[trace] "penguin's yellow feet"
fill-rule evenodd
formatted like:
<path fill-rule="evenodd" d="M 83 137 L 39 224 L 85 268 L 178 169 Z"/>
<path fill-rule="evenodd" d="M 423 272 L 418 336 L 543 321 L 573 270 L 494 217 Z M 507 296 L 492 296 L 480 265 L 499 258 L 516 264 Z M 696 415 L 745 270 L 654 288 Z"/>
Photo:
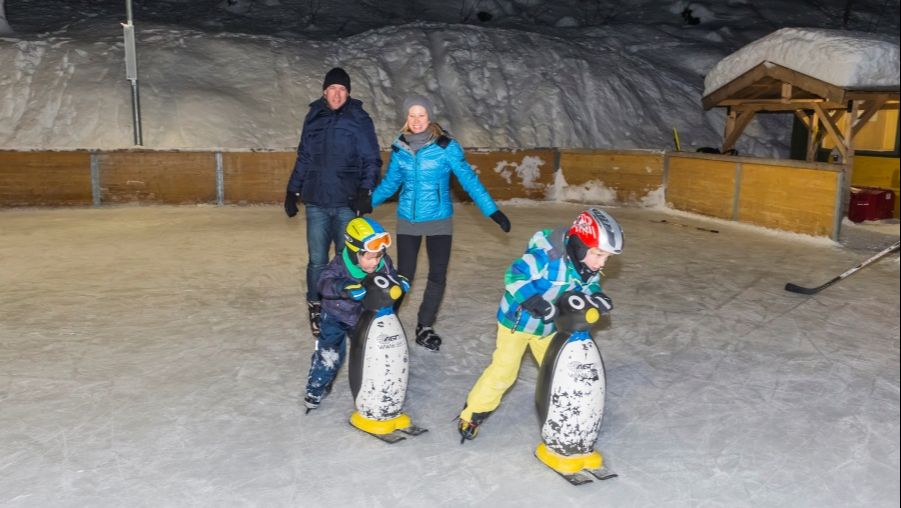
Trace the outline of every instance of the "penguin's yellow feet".
<path fill-rule="evenodd" d="M 396 417 L 388 420 L 374 420 L 365 417 L 354 411 L 350 419 L 350 423 L 355 427 L 390 444 L 403 440 L 408 436 L 417 436 L 427 431 L 427 429 L 413 425 L 409 416 L 403 413 Z"/>
<path fill-rule="evenodd" d="M 593 481 L 591 476 L 601 480 L 612 478 L 618 476 L 603 465 L 603 459 L 600 453 L 596 451 L 586 454 L 566 456 L 549 449 L 544 442 L 536 448 L 535 454 L 538 459 L 550 468 L 562 476 L 573 485 L 579 485 Z M 581 472 L 586 471 L 591 477 Z"/>
<path fill-rule="evenodd" d="M 363 431 L 371 434 L 380 435 L 389 434 L 395 431 L 407 428 L 413 425 L 408 414 L 402 413 L 394 418 L 386 420 L 375 420 L 364 417 L 359 412 L 355 411 L 351 416 L 350 423 L 355 427 Z"/>
<path fill-rule="evenodd" d="M 586 469 L 597 469 L 603 466 L 603 459 L 599 452 L 595 451 L 585 454 L 568 456 L 557 453 L 547 447 L 545 443 L 541 443 L 537 448 L 535 454 L 544 464 L 558 472 L 562 473 L 571 474 Z"/>

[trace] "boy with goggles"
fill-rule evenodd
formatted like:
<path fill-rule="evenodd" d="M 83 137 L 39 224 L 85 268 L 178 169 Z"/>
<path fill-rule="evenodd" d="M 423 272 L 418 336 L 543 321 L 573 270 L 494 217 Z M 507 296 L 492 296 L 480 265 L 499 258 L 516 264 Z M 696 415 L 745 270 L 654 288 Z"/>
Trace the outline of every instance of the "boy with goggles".
<path fill-rule="evenodd" d="M 318 282 L 318 289 L 322 297 L 322 317 L 320 333 L 312 356 L 304 403 L 308 409 L 315 409 L 329 392 L 339 369 L 343 363 L 346 350 L 346 339 L 353 330 L 363 311 L 362 302 L 367 290 L 360 284 L 367 274 L 379 272 L 397 280 L 404 293 L 409 289 L 409 282 L 397 273 L 387 252 L 392 242 L 390 234 L 372 218 L 358 217 L 350 221 L 345 230 L 345 249 L 335 256 L 322 272 Z"/>

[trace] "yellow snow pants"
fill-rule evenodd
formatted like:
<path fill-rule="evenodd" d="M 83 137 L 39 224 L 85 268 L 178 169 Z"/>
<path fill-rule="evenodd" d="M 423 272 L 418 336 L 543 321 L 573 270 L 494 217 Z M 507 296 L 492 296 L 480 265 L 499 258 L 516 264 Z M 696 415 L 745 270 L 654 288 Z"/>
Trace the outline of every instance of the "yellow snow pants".
<path fill-rule="evenodd" d="M 550 342 L 552 335 L 545 337 L 522 332 L 517 332 L 498 324 L 496 343 L 496 348 L 492 356 L 492 361 L 483 372 L 467 396 L 466 406 L 459 416 L 462 420 L 471 421 L 473 413 L 492 412 L 498 407 L 505 392 L 510 388 L 517 378 L 525 348 L 530 347 L 532 354 L 540 366 Z"/>

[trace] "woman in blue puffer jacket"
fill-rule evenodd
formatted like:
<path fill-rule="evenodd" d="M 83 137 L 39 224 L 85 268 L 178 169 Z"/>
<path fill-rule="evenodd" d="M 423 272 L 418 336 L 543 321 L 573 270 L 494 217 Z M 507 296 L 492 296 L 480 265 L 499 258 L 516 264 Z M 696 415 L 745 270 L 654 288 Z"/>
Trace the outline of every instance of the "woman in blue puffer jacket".
<path fill-rule="evenodd" d="M 451 250 L 453 205 L 451 197 L 450 177 L 453 173 L 484 215 L 495 221 L 504 232 L 509 232 L 511 226 L 508 219 L 498 208 L 470 165 L 466 162 L 462 147 L 436 123 L 431 122 L 433 108 L 429 100 L 415 94 L 405 99 L 403 109 L 406 121 L 401 132 L 393 142 L 391 159 L 384 178 L 372 193 L 372 207 L 378 206 L 400 189 L 397 231 L 398 272 L 413 282 L 422 237 L 425 236 L 429 265 L 428 281 L 419 310 L 416 331 L 416 343 L 432 351 L 440 350 L 441 338 L 433 328 L 446 285 L 446 275 Z"/>

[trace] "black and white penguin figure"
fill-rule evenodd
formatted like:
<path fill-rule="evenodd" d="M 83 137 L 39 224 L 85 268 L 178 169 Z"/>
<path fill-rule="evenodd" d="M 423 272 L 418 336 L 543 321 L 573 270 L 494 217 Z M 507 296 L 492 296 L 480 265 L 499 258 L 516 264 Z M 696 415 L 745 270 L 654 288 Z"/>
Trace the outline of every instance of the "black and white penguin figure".
<path fill-rule="evenodd" d="M 394 310 L 393 304 L 403 293 L 398 281 L 384 273 L 371 273 L 361 282 L 367 293 L 362 301 L 364 310 L 351 337 L 349 368 L 349 380 L 356 410 L 351 417 L 351 425 L 388 442 L 395 442 L 405 438 L 395 431 L 410 435 L 418 435 L 426 430 L 413 425 L 409 416 L 403 412 L 409 373 L 409 358 L 405 332 Z"/>
<path fill-rule="evenodd" d="M 544 463 L 574 484 L 590 482 L 592 478 L 579 472 L 584 470 L 602 480 L 616 475 L 603 467 L 603 458 L 594 448 L 603 419 L 606 387 L 606 376 L 601 354 L 591 336 L 590 329 L 600 318 L 601 310 L 607 308 L 592 297 L 576 291 L 562 293 L 557 302 L 556 335 L 552 338 L 541 365 L 536 386 L 536 405 L 541 426 L 542 442 L 536 450 L 536 456 Z"/>

